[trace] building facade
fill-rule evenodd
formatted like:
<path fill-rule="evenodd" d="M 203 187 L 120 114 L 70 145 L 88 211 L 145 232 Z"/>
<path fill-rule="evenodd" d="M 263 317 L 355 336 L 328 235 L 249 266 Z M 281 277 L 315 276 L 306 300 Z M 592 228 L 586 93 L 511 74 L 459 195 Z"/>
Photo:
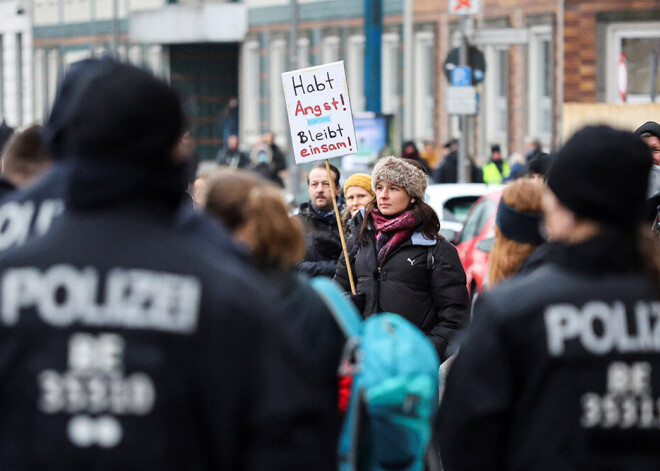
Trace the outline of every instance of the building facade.
<path fill-rule="evenodd" d="M 73 61 L 109 53 L 149 69 L 170 81 L 184 97 L 202 158 L 212 158 L 222 143 L 222 114 L 232 97 L 238 97 L 241 145 L 250 146 L 267 130 L 273 131 L 280 146 L 288 147 L 288 127 L 280 77 L 281 71 L 344 60 L 353 109 L 357 113 L 365 111 L 364 80 L 364 2 L 360 0 L 299 0 L 295 47 L 291 48 L 292 12 L 290 0 L 246 0 L 242 2 L 213 2 L 158 0 L 0 0 L 0 116 L 16 127 L 43 120 L 53 100 L 59 79 Z M 525 153 L 525 142 L 533 138 L 540 139 L 546 152 L 559 146 L 565 103 L 622 103 L 617 74 L 624 54 L 628 65 L 627 103 L 651 103 L 653 91 L 660 89 L 660 74 L 656 71 L 660 48 L 660 0 L 483 0 L 480 13 L 474 17 L 470 41 L 483 52 L 487 63 L 484 81 L 478 85 L 479 114 L 466 122 L 471 154 L 479 164 L 487 159 L 490 144 L 500 144 L 506 154 Z M 448 14 L 448 0 L 413 0 L 412 27 L 406 30 L 404 0 L 382 0 L 381 94 L 382 112 L 392 117 L 395 144 L 411 138 L 419 144 L 430 140 L 438 146 L 460 133 L 457 119 L 447 114 L 445 96 L 448 86 L 444 66 L 447 54 L 460 43 L 458 17 Z M 408 76 L 413 87 L 405 88 Z"/>
<path fill-rule="evenodd" d="M 10 127 L 20 127 L 33 122 L 34 105 L 32 83 L 32 28 L 29 12 L 23 0 L 0 0 L 0 64 L 0 121 L 4 119 Z"/>

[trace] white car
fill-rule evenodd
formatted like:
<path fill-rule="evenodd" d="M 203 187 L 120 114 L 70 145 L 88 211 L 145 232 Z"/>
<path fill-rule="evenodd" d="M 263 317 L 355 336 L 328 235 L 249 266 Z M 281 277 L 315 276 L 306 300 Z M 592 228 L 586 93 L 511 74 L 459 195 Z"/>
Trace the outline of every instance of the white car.
<path fill-rule="evenodd" d="M 455 184 L 432 184 L 427 187 L 425 198 L 427 203 L 434 208 L 440 220 L 441 226 L 441 234 L 450 241 L 454 242 L 457 234 L 462 230 L 463 224 L 471 207 L 476 200 L 483 195 L 491 192 L 502 186 L 498 185 L 492 185 L 473 183 L 459 183 Z"/>

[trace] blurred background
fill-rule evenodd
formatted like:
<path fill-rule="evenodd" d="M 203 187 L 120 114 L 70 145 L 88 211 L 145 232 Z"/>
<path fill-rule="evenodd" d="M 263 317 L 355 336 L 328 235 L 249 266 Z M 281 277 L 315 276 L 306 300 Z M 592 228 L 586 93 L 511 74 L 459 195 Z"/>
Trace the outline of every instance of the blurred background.
<path fill-rule="evenodd" d="M 110 54 L 148 69 L 167 80 L 183 95 L 201 163 L 213 161 L 232 133 L 239 136 L 239 147 L 247 153 L 270 131 L 287 161 L 288 170 L 281 175 L 292 194 L 304 193 L 304 169 L 296 168 L 289 152 L 290 138 L 280 74 L 285 71 L 344 60 L 360 151 L 334 163 L 348 174 L 367 169 L 380 154 L 400 155 L 402 142 L 412 141 L 438 163 L 448 140 L 459 137 L 465 146 L 465 155 L 479 166 L 488 161 L 491 145 L 498 144 L 506 158 L 527 153 L 535 140 L 545 152 L 551 152 L 578 127 L 591 122 L 605 122 L 632 130 L 647 120 L 658 120 L 660 112 L 658 61 L 660 53 L 660 0 L 247 0 L 240 2 L 178 0 L 0 0 L 0 117 L 8 127 L 20 128 L 45 120 L 59 81 L 71 63 L 87 57 Z M 463 63 L 471 67 L 467 80 L 451 71 Z M 455 92 L 460 86 L 471 89 L 468 98 Z"/>

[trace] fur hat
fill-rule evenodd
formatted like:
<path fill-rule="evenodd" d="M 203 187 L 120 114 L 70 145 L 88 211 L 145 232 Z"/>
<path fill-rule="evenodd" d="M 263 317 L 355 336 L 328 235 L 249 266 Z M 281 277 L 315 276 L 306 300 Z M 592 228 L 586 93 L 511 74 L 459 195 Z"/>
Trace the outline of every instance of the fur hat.
<path fill-rule="evenodd" d="M 381 159 L 377 162 L 372 173 L 371 184 L 375 193 L 376 189 L 376 185 L 381 181 L 386 181 L 390 183 L 401 187 L 412 197 L 418 198 L 420 201 L 424 201 L 426 186 L 427 188 L 427 175 L 421 167 L 403 159 L 392 156 L 388 156 Z"/>
<path fill-rule="evenodd" d="M 344 185 L 344 195 L 348 188 L 354 186 L 360 187 L 367 191 L 371 196 L 375 196 L 374 192 L 371 185 L 371 176 L 367 174 L 362 173 L 358 173 L 350 176 L 346 181 Z"/>

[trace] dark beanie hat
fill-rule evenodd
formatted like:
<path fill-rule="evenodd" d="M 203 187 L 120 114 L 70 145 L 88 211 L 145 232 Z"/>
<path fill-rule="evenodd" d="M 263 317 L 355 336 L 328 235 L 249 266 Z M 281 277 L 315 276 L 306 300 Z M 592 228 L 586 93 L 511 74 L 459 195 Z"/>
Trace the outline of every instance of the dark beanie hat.
<path fill-rule="evenodd" d="M 579 216 L 630 232 L 643 220 L 649 174 L 652 162 L 650 151 L 643 141 L 629 132 L 617 130 L 604 126 L 588 126 L 575 133 L 558 152 L 551 169 L 547 184 L 562 204 Z"/>
<path fill-rule="evenodd" d="M 184 115 L 177 95 L 168 85 L 141 69 L 109 59 L 92 59 L 72 69 L 71 76 L 64 80 L 44 132 L 49 147 L 53 146 L 59 157 L 73 156 L 86 160 L 130 163 L 155 168 L 167 166 L 171 163 L 170 153 L 184 128 Z"/>
<path fill-rule="evenodd" d="M 539 174 L 545 177 L 549 172 L 553 160 L 551 156 L 546 153 L 542 153 L 530 159 L 528 166 L 528 174 Z"/>
<path fill-rule="evenodd" d="M 640 136 L 644 134 L 648 133 L 660 139 L 660 125 L 656 122 L 652 121 L 648 121 L 638 128 L 634 133 L 636 136 Z"/>

